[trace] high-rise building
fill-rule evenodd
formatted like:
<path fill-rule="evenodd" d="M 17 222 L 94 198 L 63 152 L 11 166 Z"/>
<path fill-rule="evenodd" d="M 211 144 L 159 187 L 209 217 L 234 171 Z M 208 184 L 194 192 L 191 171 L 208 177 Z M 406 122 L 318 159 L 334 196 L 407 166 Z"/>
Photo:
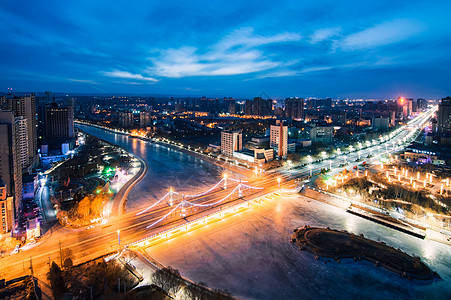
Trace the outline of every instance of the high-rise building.
<path fill-rule="evenodd" d="M 414 105 L 414 103 L 413 105 L 414 99 L 410 98 L 408 99 L 407 99 L 408 115 L 409 117 L 412 114 Z"/>
<path fill-rule="evenodd" d="M 230 114 L 235 114 L 236 112 L 236 103 L 235 99 L 230 98 L 226 100 L 224 100 L 226 104 L 227 110 L 229 113 Z"/>
<path fill-rule="evenodd" d="M 447 97 L 442 99 L 438 109 L 437 116 L 437 134 L 442 135 L 451 135 L 451 97 Z"/>
<path fill-rule="evenodd" d="M 221 153 L 228 156 L 233 156 L 233 152 L 242 150 L 242 133 L 239 131 L 222 131 L 221 134 Z"/>
<path fill-rule="evenodd" d="M 304 99 L 302 98 L 287 98 L 285 101 L 285 116 L 289 118 L 297 120 L 301 120 L 304 119 Z"/>
<path fill-rule="evenodd" d="M 51 104 L 53 101 L 53 93 L 50 91 L 45 91 L 44 104 Z"/>
<path fill-rule="evenodd" d="M 50 106 L 46 107 L 45 112 L 45 119 L 44 123 L 45 129 L 45 134 L 47 138 L 74 138 L 74 117 L 73 106 L 63 107 L 59 107 L 55 102 Z"/>
<path fill-rule="evenodd" d="M 9 94 L 0 98 L 0 107 L 13 111 L 16 117 L 21 116 L 27 118 L 28 136 L 28 151 L 30 165 L 36 163 L 37 151 L 37 131 L 36 108 L 36 103 L 34 94 L 23 96 L 16 96 Z"/>
<path fill-rule="evenodd" d="M 245 107 L 245 114 L 248 115 L 254 115 L 263 116 L 272 115 L 272 100 L 270 99 L 263 99 L 260 97 L 256 97 L 252 100 L 246 100 Z"/>
<path fill-rule="evenodd" d="M 427 109 L 427 102 L 426 100 L 422 98 L 418 98 L 417 101 L 417 109 L 420 111 Z"/>
<path fill-rule="evenodd" d="M 28 142 L 28 121 L 25 117 L 21 116 L 17 117 L 15 117 L 15 123 L 17 131 L 16 132 L 16 142 L 18 145 L 19 152 L 18 155 L 18 159 L 20 160 L 22 168 L 23 169 L 27 168 L 29 165 L 29 158 L 28 149 L 29 151 Z"/>
<path fill-rule="evenodd" d="M 150 112 L 148 111 L 141 111 L 140 114 L 140 126 L 141 128 L 145 128 L 149 126 L 152 126 L 152 117 Z"/>
<path fill-rule="evenodd" d="M 70 106 L 74 107 L 74 111 L 75 110 L 75 106 L 76 98 L 72 97 L 67 97 L 66 102 L 66 106 L 70 107 L 68 106 Z"/>
<path fill-rule="evenodd" d="M 119 118 L 120 126 L 123 128 L 129 128 L 133 126 L 134 124 L 133 113 L 130 111 L 120 112 L 120 120 Z"/>
<path fill-rule="evenodd" d="M 14 112 L 10 110 L 0 110 L 0 178 L 2 178 L 6 187 L 6 195 L 14 198 L 13 204 L 14 218 L 17 218 L 22 198 L 22 165 L 18 154 L 20 151 L 19 146 L 17 142 L 18 138 L 16 133 L 18 132 L 17 124 L 14 117 Z"/>
<path fill-rule="evenodd" d="M 8 197 L 7 194 L 7 190 L 5 182 L 0 178 L 0 234 L 4 234 L 9 232 L 12 230 L 13 226 L 14 215 L 13 202 L 13 197 Z"/>
<path fill-rule="evenodd" d="M 282 158 L 286 157 L 287 153 L 288 135 L 288 126 L 284 125 L 282 121 L 278 120 L 277 120 L 275 125 L 271 125 L 270 128 L 270 147 L 276 150 L 278 157 Z"/>

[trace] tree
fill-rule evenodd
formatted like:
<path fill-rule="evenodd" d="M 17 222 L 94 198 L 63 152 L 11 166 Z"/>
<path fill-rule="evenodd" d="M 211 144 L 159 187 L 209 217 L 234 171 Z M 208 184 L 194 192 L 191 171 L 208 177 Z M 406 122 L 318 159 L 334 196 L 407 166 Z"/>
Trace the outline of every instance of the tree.
<path fill-rule="evenodd" d="M 90 196 L 86 196 L 78 203 L 77 210 L 77 215 L 85 217 L 89 215 L 90 214 L 91 204 L 91 198 Z"/>
<path fill-rule="evenodd" d="M 53 295 L 55 299 L 60 299 L 62 295 L 63 295 L 65 291 L 65 287 L 64 280 L 62 276 L 62 272 L 59 266 L 53 261 L 51 266 L 48 275 L 47 273 L 47 277 L 51 285 Z"/>
<path fill-rule="evenodd" d="M 73 251 L 68 248 L 67 248 L 60 250 L 60 261 L 62 261 L 63 265 L 62 267 L 64 268 L 68 268 L 72 267 L 74 258 Z"/>
<path fill-rule="evenodd" d="M 201 300 L 204 293 L 203 288 L 198 287 L 200 286 L 192 285 L 186 285 L 188 286 L 184 286 L 183 290 L 184 300 Z"/>
<path fill-rule="evenodd" d="M 181 281 L 181 277 L 179 271 L 176 269 L 174 269 L 169 266 L 158 270 L 154 273 L 152 279 L 153 283 L 160 287 L 167 292 L 171 292 L 175 294 L 181 287 L 180 285 Z"/>

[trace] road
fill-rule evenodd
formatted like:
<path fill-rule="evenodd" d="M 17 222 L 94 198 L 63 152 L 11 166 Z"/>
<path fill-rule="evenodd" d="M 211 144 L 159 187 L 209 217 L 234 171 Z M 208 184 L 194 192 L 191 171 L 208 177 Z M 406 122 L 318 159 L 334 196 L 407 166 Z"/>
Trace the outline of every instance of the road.
<path fill-rule="evenodd" d="M 29 267 L 31 259 L 35 274 L 44 275 L 48 270 L 48 262 L 53 260 L 59 263 L 59 248 L 70 248 L 75 256 L 74 263 L 79 263 L 116 251 L 121 247 L 202 217 L 262 196 L 279 190 L 279 177 L 281 182 L 280 187 L 291 186 L 298 179 L 303 179 L 323 169 L 336 168 L 346 160 L 354 166 L 356 158 L 371 155 L 376 159 L 381 155 L 399 150 L 410 141 L 414 140 L 420 131 L 423 124 L 428 121 L 435 110 L 434 108 L 411 121 L 405 126 L 379 140 L 355 150 L 344 153 L 340 153 L 330 158 L 312 162 L 306 166 L 296 166 L 292 168 L 260 175 L 256 178 L 252 178 L 245 184 L 262 189 L 247 190 L 243 192 L 243 196 L 230 198 L 210 207 L 204 208 L 187 208 L 187 217 L 181 218 L 179 210 L 168 215 L 173 209 L 177 202 L 172 206 L 165 204 L 157 206 L 153 209 L 138 215 L 134 211 L 110 220 L 109 224 L 96 226 L 92 229 L 71 229 L 59 227 L 33 247 L 17 254 L 0 259 L 0 274 L 3 269 L 6 273 L 6 280 L 30 273 Z M 205 205 L 215 203 L 227 196 L 234 187 L 230 184 L 225 191 L 220 185 L 210 193 L 190 200 L 191 202 Z M 120 246 L 118 242 L 118 230 L 120 230 Z M 167 215 L 160 223 L 153 224 Z"/>

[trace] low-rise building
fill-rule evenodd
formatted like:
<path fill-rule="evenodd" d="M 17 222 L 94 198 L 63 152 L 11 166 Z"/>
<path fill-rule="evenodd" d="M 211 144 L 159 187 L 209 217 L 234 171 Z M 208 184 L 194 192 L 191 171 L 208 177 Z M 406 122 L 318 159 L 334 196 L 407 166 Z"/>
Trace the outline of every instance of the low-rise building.
<path fill-rule="evenodd" d="M 245 161 L 255 164 L 261 164 L 265 163 L 274 159 L 274 150 L 270 148 L 268 149 L 261 148 L 257 148 L 253 150 L 252 150 L 244 148 L 241 150 L 233 153 L 233 157 Z"/>
<path fill-rule="evenodd" d="M 27 236 L 27 240 L 32 240 L 36 238 L 40 237 L 41 232 L 40 229 L 40 222 L 35 218 L 27 221 L 27 226 L 26 230 Z"/>
<path fill-rule="evenodd" d="M 294 153 L 296 150 L 296 143 L 288 143 L 287 146 L 287 153 Z"/>
<path fill-rule="evenodd" d="M 0 234 L 4 234 L 9 232 L 12 230 L 13 226 L 13 219 L 14 221 L 13 214 L 14 216 L 13 199 L 14 199 L 12 196 L 10 197 L 7 196 L 7 192 L 6 185 L 3 180 L 0 179 Z"/>
<path fill-rule="evenodd" d="M 333 127 L 331 126 L 316 126 L 314 125 L 310 130 L 310 138 L 313 143 L 318 143 L 320 142 L 326 144 L 331 144 L 333 140 Z"/>

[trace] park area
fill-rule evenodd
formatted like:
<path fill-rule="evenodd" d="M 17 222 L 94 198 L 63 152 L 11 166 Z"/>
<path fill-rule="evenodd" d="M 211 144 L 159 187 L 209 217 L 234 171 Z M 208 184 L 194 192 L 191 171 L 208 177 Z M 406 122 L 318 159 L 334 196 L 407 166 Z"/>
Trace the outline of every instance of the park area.
<path fill-rule="evenodd" d="M 57 215 L 59 222 L 66 226 L 76 228 L 94 223 L 109 218 L 111 212 L 108 204 L 123 185 L 128 181 L 134 166 L 134 158 L 119 147 L 114 146 L 88 134 L 85 140 L 85 144 L 80 146 L 74 156 L 62 164 L 50 174 L 53 178 L 54 193 L 52 203 L 57 210 Z"/>

